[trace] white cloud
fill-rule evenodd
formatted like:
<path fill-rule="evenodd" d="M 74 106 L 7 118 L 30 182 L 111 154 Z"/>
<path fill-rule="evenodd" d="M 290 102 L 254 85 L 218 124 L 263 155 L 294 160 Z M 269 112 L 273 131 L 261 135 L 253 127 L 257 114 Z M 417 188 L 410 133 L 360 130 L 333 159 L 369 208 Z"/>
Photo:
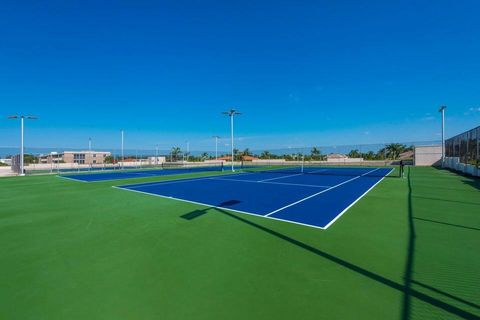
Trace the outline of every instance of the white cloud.
<path fill-rule="evenodd" d="M 470 107 L 469 110 L 471 112 L 480 112 L 480 107 Z"/>

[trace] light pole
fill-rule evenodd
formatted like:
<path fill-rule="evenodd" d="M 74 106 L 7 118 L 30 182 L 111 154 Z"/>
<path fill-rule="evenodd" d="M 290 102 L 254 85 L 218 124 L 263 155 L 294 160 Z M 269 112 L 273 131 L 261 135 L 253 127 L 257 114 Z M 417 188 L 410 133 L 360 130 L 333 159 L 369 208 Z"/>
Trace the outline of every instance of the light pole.
<path fill-rule="evenodd" d="M 232 172 L 235 172 L 234 167 L 234 117 L 235 115 L 239 115 L 242 114 L 238 112 L 234 109 L 230 109 L 229 111 L 223 112 L 221 113 L 227 115 L 230 117 L 231 133 L 231 168 Z"/>
<path fill-rule="evenodd" d="M 215 159 L 218 160 L 218 139 L 221 137 L 217 135 L 218 136 L 213 136 L 214 139 L 215 137 Z"/>
<path fill-rule="evenodd" d="M 25 175 L 24 170 L 24 119 L 36 120 L 38 118 L 34 116 L 14 115 L 13 116 L 9 116 L 8 119 L 20 119 L 21 123 L 21 136 L 20 155 L 20 176 L 24 176 Z"/>
<path fill-rule="evenodd" d="M 90 139 L 89 137 L 89 151 L 91 151 L 92 141 L 91 137 Z"/>
<path fill-rule="evenodd" d="M 122 128 L 121 133 L 121 150 L 122 166 L 122 170 L 124 166 L 124 131 Z"/>
<path fill-rule="evenodd" d="M 445 158 L 445 142 L 444 138 L 445 134 L 445 109 L 448 108 L 444 105 L 440 107 L 439 111 L 442 115 L 442 126 L 441 138 L 442 142 L 441 140 L 442 162 L 442 168 L 444 168 Z"/>
<path fill-rule="evenodd" d="M 190 145 L 189 141 L 186 141 L 186 152 L 185 157 L 187 163 L 189 160 L 189 153 Z"/>
<path fill-rule="evenodd" d="M 158 166 L 158 149 L 159 149 L 158 145 L 156 145 L 155 158 L 155 166 Z"/>

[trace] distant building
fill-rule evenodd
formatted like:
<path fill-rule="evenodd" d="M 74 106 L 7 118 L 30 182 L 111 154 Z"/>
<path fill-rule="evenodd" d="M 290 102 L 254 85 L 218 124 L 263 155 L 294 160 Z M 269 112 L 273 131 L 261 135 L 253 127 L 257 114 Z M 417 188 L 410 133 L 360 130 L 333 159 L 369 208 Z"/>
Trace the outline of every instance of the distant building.
<path fill-rule="evenodd" d="M 251 156 L 245 155 L 244 156 L 240 156 L 240 159 L 243 161 L 250 161 L 259 160 L 259 158 Z M 231 156 L 222 156 L 224 157 L 220 157 L 216 160 L 221 161 L 231 161 Z M 238 159 L 237 155 L 236 158 L 237 159 Z"/>
<path fill-rule="evenodd" d="M 398 160 L 409 160 L 413 159 L 414 155 L 414 151 L 412 150 L 410 151 L 406 151 L 402 153 L 400 153 L 397 159 Z"/>
<path fill-rule="evenodd" d="M 12 164 L 12 160 L 10 159 L 0 159 L 0 163 L 2 163 L 10 166 Z"/>
<path fill-rule="evenodd" d="M 361 158 L 351 158 L 346 155 L 342 154 L 334 153 L 330 153 L 332 154 L 327 155 L 327 162 L 340 163 L 354 163 L 361 162 L 365 159 Z"/>
<path fill-rule="evenodd" d="M 51 154 L 41 154 L 39 157 L 39 163 L 45 164 L 58 163 L 63 163 L 63 153 L 53 152 L 49 153 Z"/>
<path fill-rule="evenodd" d="M 416 146 L 414 153 L 414 166 L 437 166 L 441 165 L 441 159 L 442 155 L 441 150 L 441 145 L 435 145 L 431 146 Z"/>
<path fill-rule="evenodd" d="M 343 154 L 333 153 L 327 155 L 327 161 L 335 161 L 344 160 L 348 158 L 349 157 Z"/>
<path fill-rule="evenodd" d="M 259 158 L 253 156 L 245 155 L 241 157 L 242 159 L 242 161 L 250 161 L 259 160 Z"/>
<path fill-rule="evenodd" d="M 59 153 L 53 152 L 49 154 L 43 155 L 40 156 L 40 163 L 66 163 L 89 164 L 104 164 L 106 157 L 111 155 L 111 152 L 89 151 L 64 151 L 63 153 Z"/>
<path fill-rule="evenodd" d="M 160 164 L 166 162 L 166 156 L 160 156 L 154 157 L 156 156 L 150 156 L 152 157 L 148 157 L 148 163 L 151 164 Z"/>

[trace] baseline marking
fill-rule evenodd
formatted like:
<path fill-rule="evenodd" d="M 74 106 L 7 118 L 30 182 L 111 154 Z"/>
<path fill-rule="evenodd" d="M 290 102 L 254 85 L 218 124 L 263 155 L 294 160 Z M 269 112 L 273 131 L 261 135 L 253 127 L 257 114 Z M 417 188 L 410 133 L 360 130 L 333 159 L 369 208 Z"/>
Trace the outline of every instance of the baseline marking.
<path fill-rule="evenodd" d="M 303 173 L 297 173 L 299 174 L 294 174 L 278 177 L 267 179 L 261 180 L 257 182 L 264 182 L 271 181 L 279 179 L 283 179 L 285 178 L 292 177 L 296 176 L 303 175 Z M 267 172 L 268 174 L 268 171 Z"/>
<path fill-rule="evenodd" d="M 271 212 L 265 215 L 267 217 L 273 214 L 293 206 L 324 193 L 329 191 L 340 186 L 360 178 L 361 177 L 365 176 L 367 174 L 371 173 L 380 169 L 381 168 L 377 168 L 359 176 L 353 178 L 340 183 L 329 188 L 316 193 L 304 198 L 285 206 Z"/>
<path fill-rule="evenodd" d="M 220 177 L 227 176 L 244 175 L 255 174 L 253 173 L 232 173 L 234 174 L 215 175 L 211 175 L 203 177 L 192 178 L 178 179 L 166 180 L 157 182 L 147 183 L 149 182 L 136 184 L 122 185 L 118 187 L 130 188 L 161 185 L 166 184 L 171 184 L 187 182 L 192 181 L 199 181 L 204 180 L 211 179 L 217 176 L 222 176 Z"/>
<path fill-rule="evenodd" d="M 262 180 L 260 181 L 251 180 L 235 179 L 212 178 L 211 178 L 209 179 L 214 180 L 228 181 L 241 182 L 253 183 L 272 184 L 281 185 L 300 186 L 306 187 L 323 188 L 328 188 L 332 186 L 317 185 L 305 184 L 290 183 L 274 182 L 266 182 Z"/>
<path fill-rule="evenodd" d="M 112 188 L 127 191 L 139 193 L 146 195 L 159 197 L 161 198 L 179 201 L 194 204 L 217 209 L 231 211 L 243 214 L 245 214 L 265 219 L 285 222 L 300 225 L 324 230 L 326 228 L 315 225 L 307 224 L 290 220 L 282 219 L 281 218 L 269 217 L 262 215 L 234 209 L 223 207 L 208 204 L 184 199 L 167 196 L 162 195 L 153 193 L 145 192 L 117 186 L 112 186 Z"/>
<path fill-rule="evenodd" d="M 389 175 L 394 169 L 392 168 L 389 172 L 371 187 L 366 191 L 359 197 L 334 218 L 325 226 L 325 230 L 326 229 L 330 226 L 337 220 L 348 210 L 354 205 L 370 191 L 384 179 L 385 179 L 385 177 Z"/>

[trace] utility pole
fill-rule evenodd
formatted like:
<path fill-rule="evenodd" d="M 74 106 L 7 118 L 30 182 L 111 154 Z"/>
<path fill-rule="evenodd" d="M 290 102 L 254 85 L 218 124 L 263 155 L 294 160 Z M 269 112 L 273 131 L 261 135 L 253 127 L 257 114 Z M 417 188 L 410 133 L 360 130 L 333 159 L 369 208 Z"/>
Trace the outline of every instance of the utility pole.
<path fill-rule="evenodd" d="M 441 113 L 442 117 L 441 136 L 442 144 L 441 148 L 442 154 L 442 168 L 444 168 L 445 162 L 445 121 L 445 109 L 448 108 L 444 105 L 440 107 L 439 112 Z"/>
<path fill-rule="evenodd" d="M 241 113 L 236 111 L 235 109 L 230 109 L 229 111 L 223 112 L 221 113 L 227 115 L 230 117 L 231 135 L 231 168 L 232 172 L 235 172 L 234 165 L 234 119 L 235 115 L 240 115 Z"/>
<path fill-rule="evenodd" d="M 217 135 L 212 137 L 215 138 L 215 159 L 218 160 L 218 139 L 221 137 Z"/>
<path fill-rule="evenodd" d="M 8 117 L 8 119 L 20 119 L 21 125 L 21 132 L 20 153 L 20 171 L 19 175 L 21 176 L 25 176 L 24 165 L 24 119 L 35 120 L 39 118 L 32 116 L 17 115 L 13 115 Z"/>
<path fill-rule="evenodd" d="M 121 150 L 122 166 L 122 170 L 124 167 L 124 131 L 122 128 L 121 133 Z"/>

